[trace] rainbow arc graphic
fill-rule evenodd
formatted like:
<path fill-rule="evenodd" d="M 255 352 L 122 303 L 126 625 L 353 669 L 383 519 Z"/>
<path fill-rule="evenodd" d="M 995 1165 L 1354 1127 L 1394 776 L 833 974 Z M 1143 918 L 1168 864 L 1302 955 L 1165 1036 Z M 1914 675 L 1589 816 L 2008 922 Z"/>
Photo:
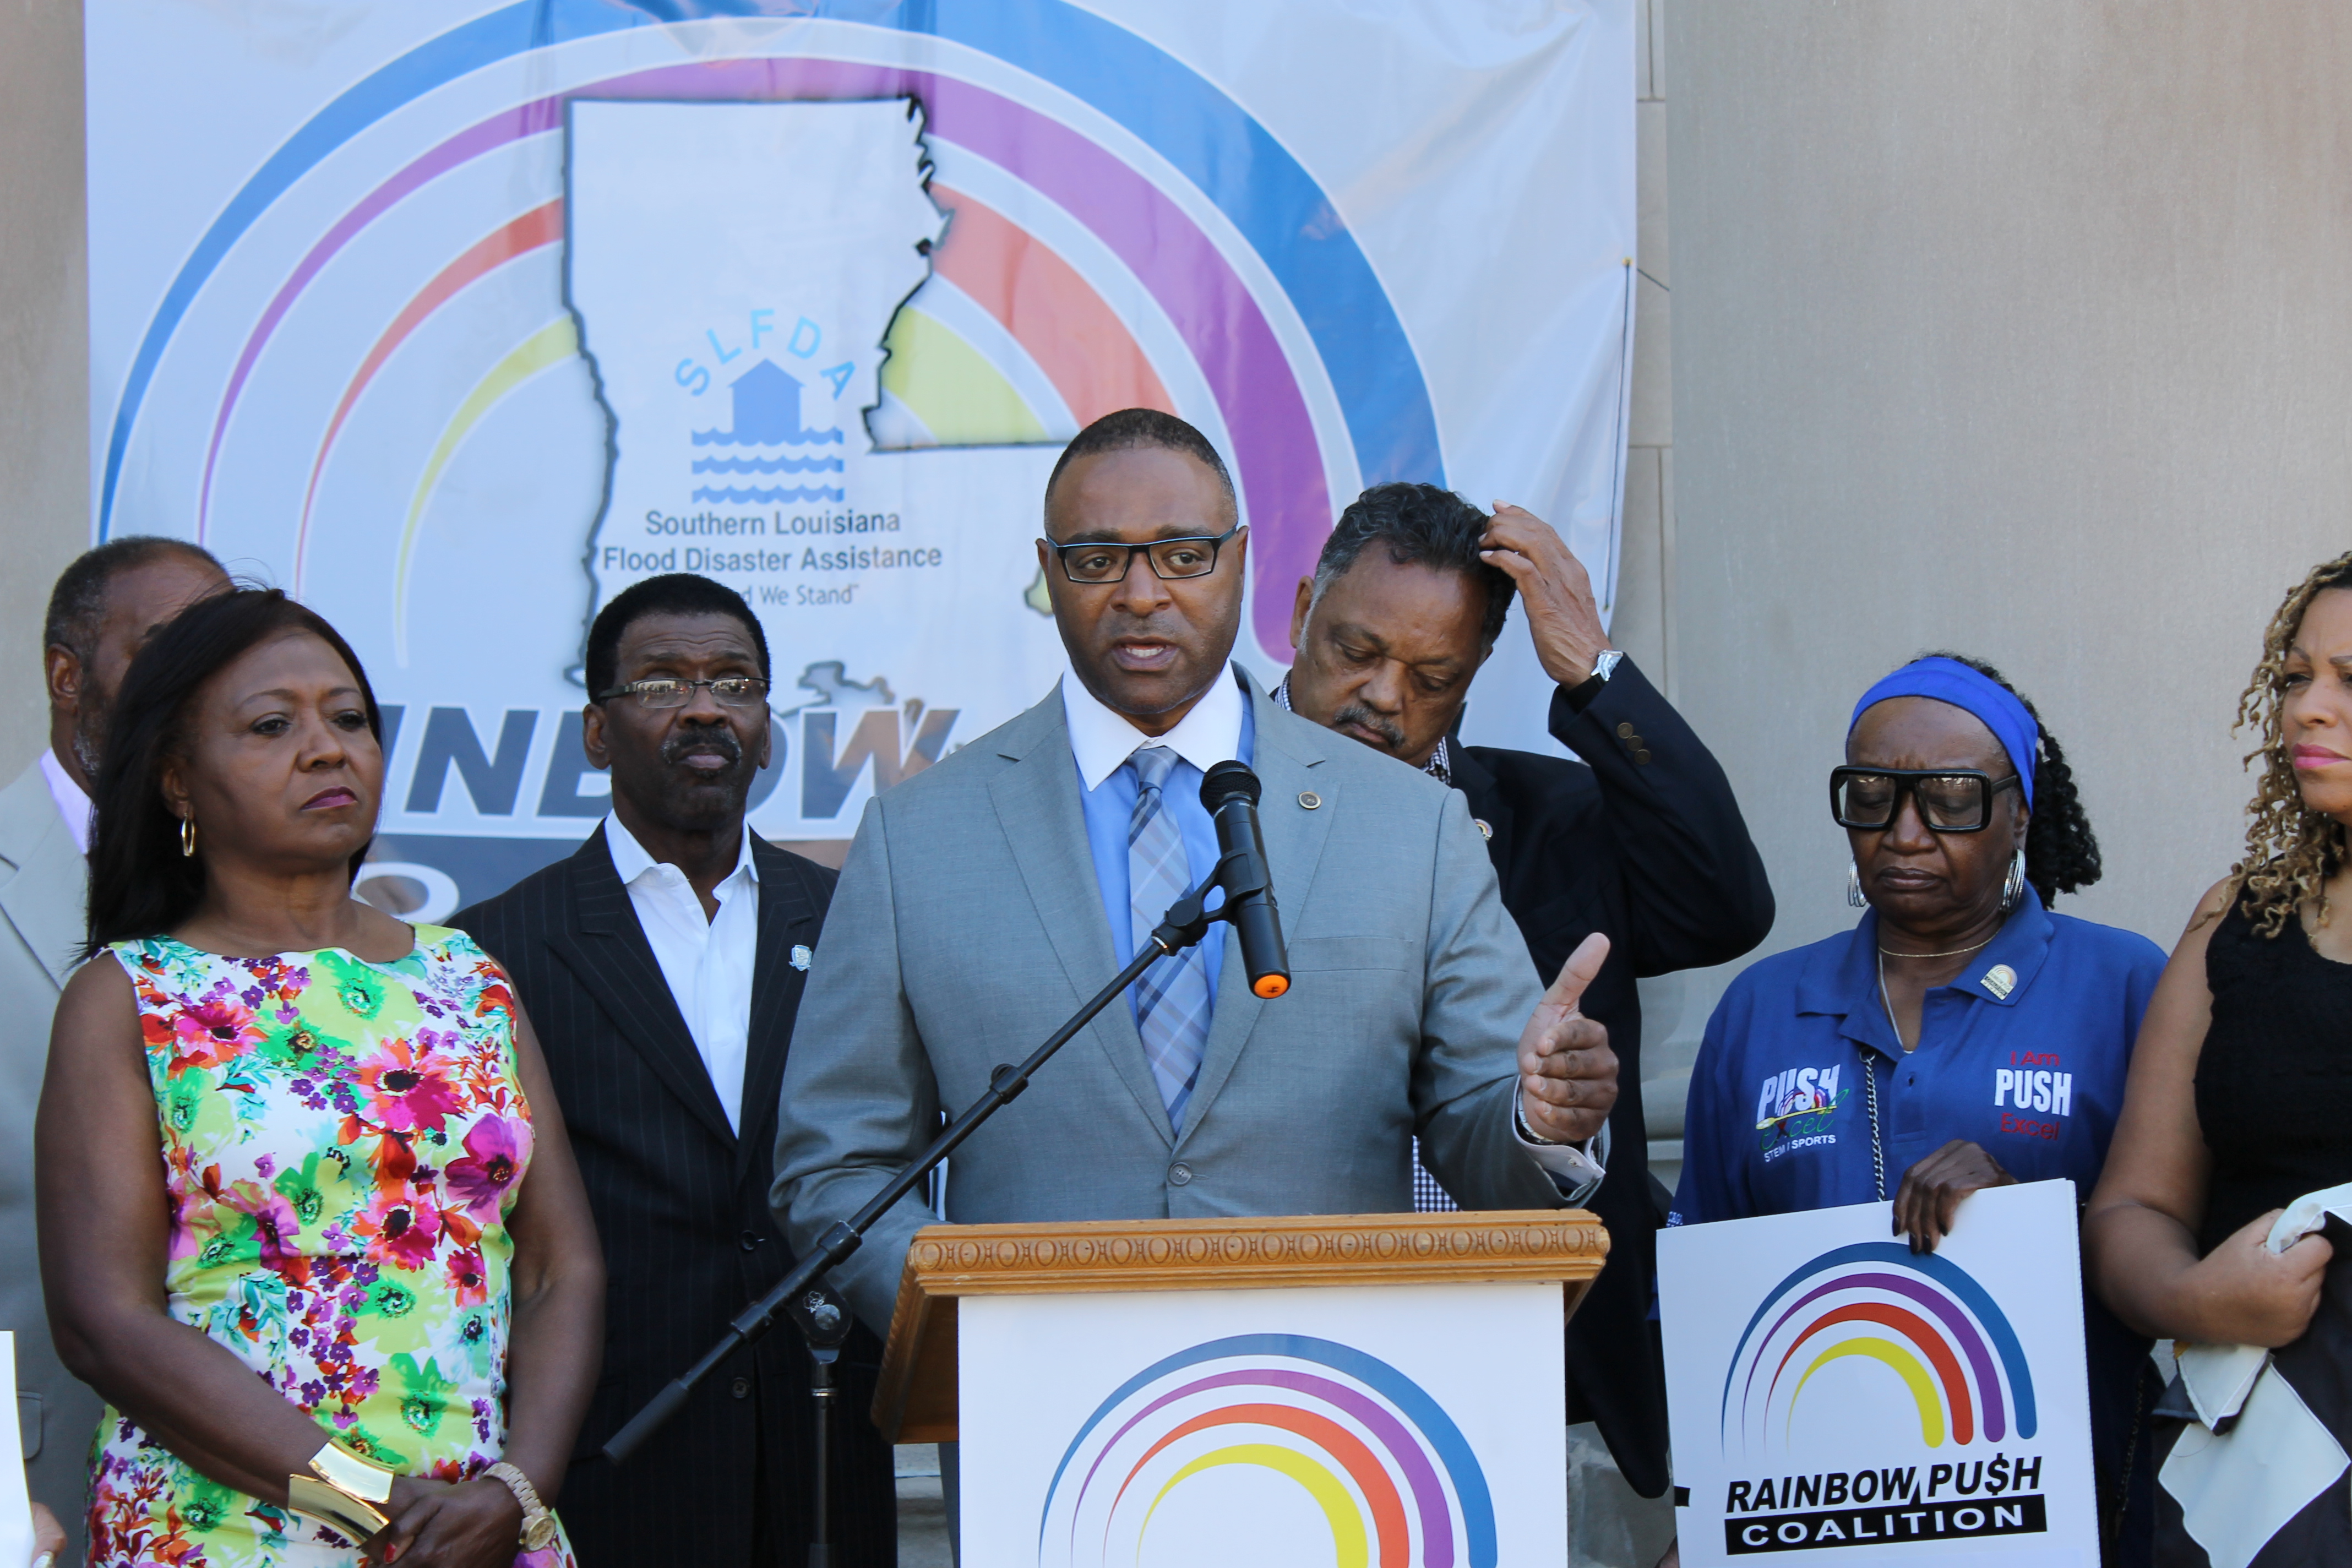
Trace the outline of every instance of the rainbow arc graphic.
<path fill-rule="evenodd" d="M 1877 1367 L 1916 1413 L 1922 1442 L 1928 1448 L 2033 1437 L 2039 1422 L 2032 1380 L 2018 1335 L 1990 1293 L 1966 1270 L 1937 1254 L 1914 1255 L 1903 1245 L 1867 1242 L 1825 1251 L 1783 1278 L 1755 1310 L 1731 1357 L 1722 1393 L 1721 1423 L 1727 1445 L 1735 1431 L 1751 1450 L 1788 1447 L 1800 1404 L 1824 1368 L 1856 1361 Z"/>
<path fill-rule="evenodd" d="M 1175 405 L 1174 371 L 1197 379 L 1225 430 L 1254 535 L 1250 562 L 1262 590 L 1252 625 L 1265 650 L 1287 656 L 1288 584 L 1311 568 L 1334 511 L 1328 476 L 1445 481 L 1435 419 L 1418 359 L 1378 278 L 1322 188 L 1273 135 L 1221 89 L 1155 45 L 1067 0 L 942 0 L 901 11 L 812 3 L 832 32 L 745 35 L 742 54 L 685 58 L 664 47 L 613 70 L 572 68 L 574 55 L 646 26 L 646 10 L 601 0 L 514 0 L 430 38 L 355 83 L 297 130 L 239 188 L 182 264 L 144 329 L 115 404 L 100 476 L 99 532 L 158 525 L 123 505 L 135 435 L 184 324 L 225 268 L 269 280 L 217 373 L 187 372 L 211 403 L 191 520 L 199 541 L 221 523 L 218 485 L 237 450 L 251 463 L 301 465 L 289 553 L 298 595 L 320 531 L 344 526 L 331 500 L 338 452 L 364 445 L 371 389 L 437 315 L 515 267 L 547 266 L 565 241 L 562 192 L 533 183 L 551 161 L 515 162 L 560 137 L 572 99 L 746 101 L 908 99 L 921 105 L 928 139 L 993 182 L 986 193 L 936 181 L 930 195 L 950 219 L 929 286 L 902 308 L 889 332 L 882 390 L 909 437 L 884 445 L 1050 443 L 1112 407 Z M 394 230 L 420 265 L 411 285 L 376 299 L 376 331 L 335 382 L 306 392 L 320 412 L 315 434 L 238 416 L 274 362 L 302 363 L 306 298 L 370 237 Z M 542 310 L 478 345 L 467 384 L 446 390 L 446 413 L 419 452 L 394 555 L 395 622 L 403 627 L 421 530 L 453 458 L 500 403 L 578 356 L 577 332 L 551 287 Z M 497 72 L 504 104 L 455 115 L 407 161 L 356 187 L 305 244 L 253 246 L 255 226 L 299 185 L 343 183 L 337 157 L 392 117 Z M 516 171 L 513 212 L 485 230 L 439 232 L 421 198 L 466 170 L 501 157 Z M 1149 151 L 1132 157 L 1076 122 L 1097 114 Z M 1307 382 L 1337 400 L 1338 428 L 1318 430 Z M 1047 212 L 1097 259 L 1087 262 L 1035 226 Z M 760 0 L 711 0 L 706 17 L 764 15 Z M 1158 348 L 1134 330 L 1139 310 L 1165 323 Z M 1288 346 L 1268 310 L 1293 320 L 1305 342 Z M 857 56 L 880 48 L 925 64 L 886 64 Z M 1273 279 L 1265 299 L 1244 274 L 1260 268 Z M 1085 107 L 1068 117 L 1049 107 L 1064 95 Z M 1006 67 L 1037 92 L 1003 86 Z"/>
<path fill-rule="evenodd" d="M 1139 1562 L 1165 1505 L 1198 1479 L 1235 1466 L 1282 1477 L 1304 1494 L 1327 1522 L 1338 1568 L 1490 1568 L 1497 1562 L 1496 1521 L 1485 1474 L 1461 1430 L 1433 1396 L 1394 1366 L 1351 1347 L 1307 1335 L 1247 1334 L 1204 1342 L 1145 1367 L 1105 1398 L 1081 1425 L 1056 1467 L 1039 1521 L 1039 1562 L 1057 1567 Z"/>

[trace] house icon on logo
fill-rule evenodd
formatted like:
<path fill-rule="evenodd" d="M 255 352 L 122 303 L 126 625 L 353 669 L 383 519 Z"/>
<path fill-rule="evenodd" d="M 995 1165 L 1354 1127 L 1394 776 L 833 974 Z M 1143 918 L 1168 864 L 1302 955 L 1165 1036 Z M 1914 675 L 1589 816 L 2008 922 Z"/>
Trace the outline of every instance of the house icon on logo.
<path fill-rule="evenodd" d="M 692 432 L 694 446 L 776 447 L 844 443 L 844 433 L 837 427 L 815 433 L 801 425 L 803 383 L 764 357 L 731 383 L 732 429 Z"/>

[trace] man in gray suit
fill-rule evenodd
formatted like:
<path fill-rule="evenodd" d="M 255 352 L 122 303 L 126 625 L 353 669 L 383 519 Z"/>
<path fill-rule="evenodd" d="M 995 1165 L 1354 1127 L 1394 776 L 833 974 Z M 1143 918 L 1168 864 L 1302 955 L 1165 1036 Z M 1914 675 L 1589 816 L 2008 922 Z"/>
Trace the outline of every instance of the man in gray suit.
<path fill-rule="evenodd" d="M 956 1222 L 1411 1211 L 1412 1141 L 1466 1207 L 1554 1208 L 1591 1189 L 1601 1173 L 1591 1148 L 1617 1091 L 1604 1031 L 1574 1010 L 1607 945 L 1598 937 L 1540 994 L 1462 797 L 1412 769 L 1279 709 L 1228 661 L 1241 616 L 1246 542 L 1223 463 L 1198 431 L 1164 413 L 1129 409 L 1097 421 L 1072 441 L 1048 482 L 1040 562 L 1076 678 L 1021 716 L 873 801 L 849 854 L 806 988 L 782 1085 L 773 1201 L 798 1250 L 850 1214 L 933 1136 L 940 1115 L 979 1097 L 995 1063 L 1020 1060 L 1118 970 L 1174 899 L 1216 863 L 1215 834 L 1197 795 L 1203 770 L 1237 756 L 1259 773 L 1266 854 L 1287 940 L 1292 990 L 1271 1003 L 1253 995 L 1231 936 L 1157 963 L 953 1157 L 944 1208 Z M 866 1322 L 885 1330 L 911 1235 L 935 1216 L 910 1197 L 834 1276 Z"/>
<path fill-rule="evenodd" d="M 61 1562 L 82 1556 L 86 1452 L 101 1408 L 96 1395 L 65 1372 L 51 1347 L 41 1295 L 34 1202 L 33 1120 L 44 1076 L 52 1011 L 84 936 L 90 787 L 114 695 L 132 658 L 152 632 L 191 600 L 229 585 L 218 563 L 199 546 L 173 540 L 131 535 L 98 547 L 70 563 L 53 589 L 43 634 L 51 731 L 48 745 L 0 796 L 0 994 L 10 1004 L 0 1014 L 0 1328 L 15 1332 L 19 1417 L 32 1495 L 55 1511 L 69 1536 Z"/>

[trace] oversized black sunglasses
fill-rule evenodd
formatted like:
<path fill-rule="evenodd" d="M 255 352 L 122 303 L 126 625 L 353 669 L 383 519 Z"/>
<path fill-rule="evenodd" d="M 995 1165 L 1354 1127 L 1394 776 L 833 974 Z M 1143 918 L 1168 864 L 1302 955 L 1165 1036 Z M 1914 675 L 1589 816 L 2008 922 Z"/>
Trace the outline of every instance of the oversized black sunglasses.
<path fill-rule="evenodd" d="M 1994 795 L 2021 784 L 2016 773 L 1996 780 L 1984 772 L 1970 770 L 1909 770 L 1847 766 L 1833 768 L 1830 783 L 1833 819 L 1843 827 L 1868 832 L 1889 828 L 1900 813 L 1902 797 L 1908 793 L 1916 803 L 1924 824 L 1937 833 L 1974 833 L 1989 827 Z"/>

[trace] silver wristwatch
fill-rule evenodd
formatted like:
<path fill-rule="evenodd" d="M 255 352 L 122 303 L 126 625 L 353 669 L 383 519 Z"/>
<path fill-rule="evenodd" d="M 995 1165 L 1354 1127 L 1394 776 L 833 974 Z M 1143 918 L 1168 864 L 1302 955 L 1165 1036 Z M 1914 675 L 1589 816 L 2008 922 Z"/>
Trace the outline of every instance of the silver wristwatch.
<path fill-rule="evenodd" d="M 1626 657 L 1622 650 L 1612 648 L 1603 651 L 1595 658 L 1592 668 L 1592 677 L 1604 682 L 1608 681 L 1616 667 Z"/>

